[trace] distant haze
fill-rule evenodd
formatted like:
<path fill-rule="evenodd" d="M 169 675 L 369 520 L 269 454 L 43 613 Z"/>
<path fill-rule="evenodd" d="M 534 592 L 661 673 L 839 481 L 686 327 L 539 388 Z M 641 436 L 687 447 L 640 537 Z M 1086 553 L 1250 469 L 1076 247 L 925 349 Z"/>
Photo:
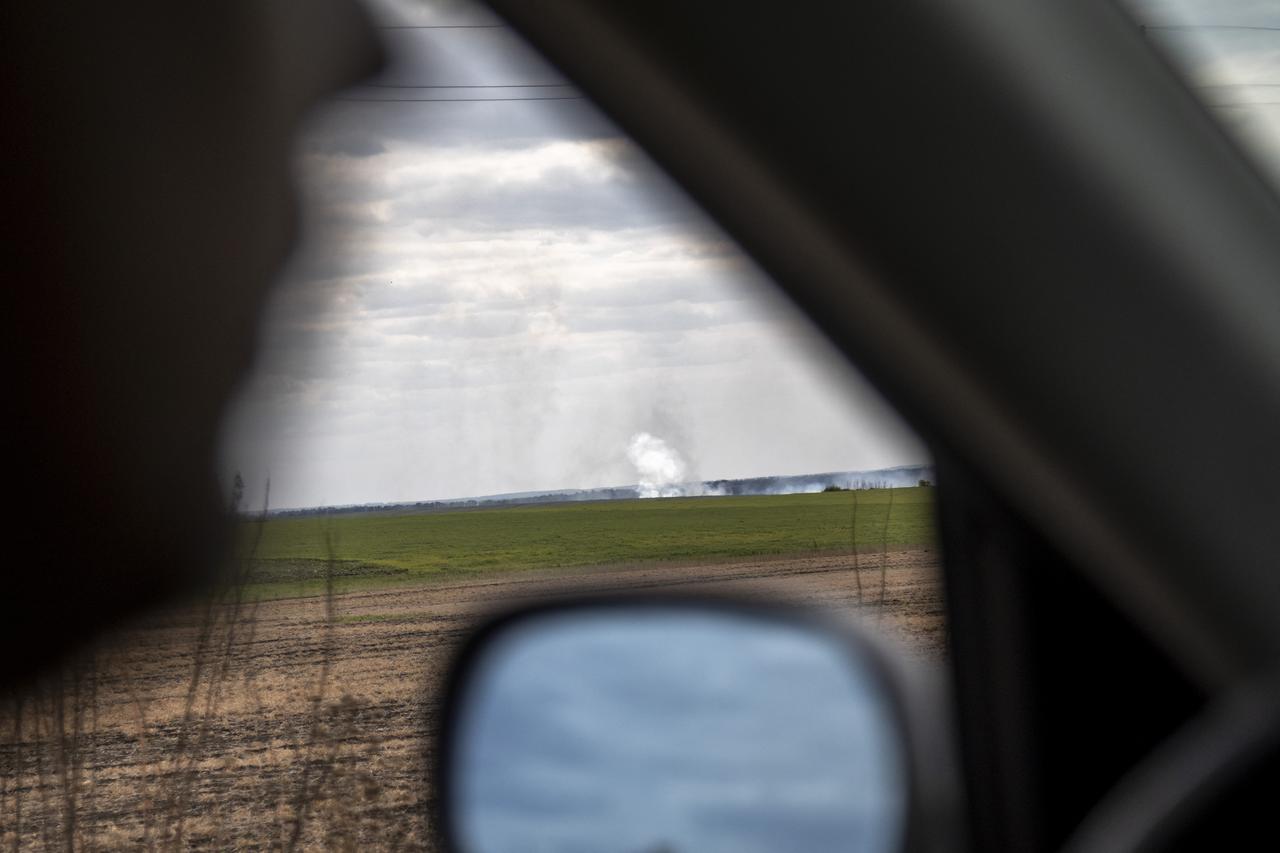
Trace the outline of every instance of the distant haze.
<path fill-rule="evenodd" d="M 268 509 L 271 515 L 324 515 L 334 513 L 376 512 L 390 510 L 443 511 L 461 508 L 497 508 L 522 505 L 688 497 L 769 496 L 818 493 L 832 489 L 894 489 L 934 484 L 936 476 L 932 465 L 918 465 L 868 471 L 815 473 L 701 481 L 672 482 L 660 485 L 645 483 L 577 489 L 564 489 L 496 494 L 421 501 L 377 501 L 358 504 Z M 254 517 L 260 510 L 248 506 L 243 513 Z"/>

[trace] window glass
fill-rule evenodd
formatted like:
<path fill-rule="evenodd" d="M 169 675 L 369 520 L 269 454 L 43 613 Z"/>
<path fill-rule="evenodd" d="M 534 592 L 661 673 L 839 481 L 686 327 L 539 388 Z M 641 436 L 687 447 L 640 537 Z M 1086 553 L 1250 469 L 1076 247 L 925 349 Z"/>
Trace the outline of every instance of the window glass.
<path fill-rule="evenodd" d="M 228 500 L 240 514 L 240 549 L 226 581 L 200 601 L 149 616 L 6 705 L 0 724 L 0 841 L 18 846 L 385 849 L 432 848 L 430 760 L 440 679 L 454 649 L 481 617 L 508 603 L 586 591 L 664 589 L 749 595 L 856 612 L 923 658 L 939 658 L 944 644 L 929 458 L 918 439 L 744 255 L 618 128 L 492 14 L 469 3 L 378 2 L 371 8 L 390 58 L 381 76 L 337 95 L 313 115 L 296 153 L 306 239 L 274 295 L 261 331 L 256 372 L 226 425 L 222 465 Z"/>
<path fill-rule="evenodd" d="M 1230 0 L 1128 0 L 1124 4 L 1139 23 L 1148 39 L 1180 67 L 1191 87 L 1222 123 L 1250 151 L 1256 162 L 1276 180 L 1280 178 L 1280 7 L 1273 3 Z"/>

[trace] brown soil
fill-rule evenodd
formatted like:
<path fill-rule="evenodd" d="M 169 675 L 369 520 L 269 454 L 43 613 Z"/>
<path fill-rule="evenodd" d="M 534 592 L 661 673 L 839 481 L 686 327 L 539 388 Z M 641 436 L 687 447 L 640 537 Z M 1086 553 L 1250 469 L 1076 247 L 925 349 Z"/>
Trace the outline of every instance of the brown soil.
<path fill-rule="evenodd" d="M 441 681 L 460 640 L 486 615 L 523 601 L 605 592 L 689 592 L 785 601 L 848 612 L 879 626 L 915 658 L 937 659 L 943 654 L 944 626 L 935 552 L 903 551 L 886 555 L 884 607 L 878 607 L 881 555 L 864 555 L 857 574 L 848 555 L 777 558 L 703 565 L 663 565 L 552 573 L 490 574 L 432 585 L 278 601 L 243 608 L 232 615 L 228 609 L 173 611 L 151 617 L 0 708 L 0 846 L 106 848 L 294 849 L 433 849 L 429 775 Z M 866 606 L 858 604 L 859 575 Z"/>

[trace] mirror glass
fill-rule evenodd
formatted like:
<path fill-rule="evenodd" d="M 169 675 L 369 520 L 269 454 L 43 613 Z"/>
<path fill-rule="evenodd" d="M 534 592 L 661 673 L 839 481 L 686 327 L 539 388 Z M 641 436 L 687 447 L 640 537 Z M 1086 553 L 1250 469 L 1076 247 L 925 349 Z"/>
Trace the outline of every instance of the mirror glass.
<path fill-rule="evenodd" d="M 824 851 L 883 853 L 899 846 L 905 818 L 907 780 L 902 736 L 881 679 L 848 639 L 787 619 L 716 609 L 613 606 L 531 616 L 497 632 L 463 682 L 452 760 L 448 807 L 460 847 L 475 853 L 530 851 L 601 853 Z"/>

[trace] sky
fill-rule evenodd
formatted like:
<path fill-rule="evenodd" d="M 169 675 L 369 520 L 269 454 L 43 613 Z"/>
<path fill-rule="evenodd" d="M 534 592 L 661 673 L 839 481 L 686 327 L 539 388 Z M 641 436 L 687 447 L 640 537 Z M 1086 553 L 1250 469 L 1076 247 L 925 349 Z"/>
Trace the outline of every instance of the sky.
<path fill-rule="evenodd" d="M 641 479 L 629 450 L 646 435 L 671 448 L 688 480 L 869 469 L 927 462 L 927 452 L 908 427 L 728 239 L 615 127 L 559 75 L 508 29 L 499 26 L 479 29 L 381 29 L 391 61 L 374 86 L 349 89 L 315 112 L 297 146 L 296 165 L 306 239 L 277 288 L 260 334 L 256 368 L 225 424 L 220 477 L 243 473 L 248 505 L 260 507 L 268 478 L 272 508 L 410 501 L 552 489 L 628 485 Z M 1179 59 L 1223 118 L 1277 175 L 1278 107 L 1239 107 L 1240 102 L 1280 101 L 1280 89 L 1241 84 L 1280 79 L 1280 33 L 1257 30 L 1172 30 L 1149 33 Z M 1130 7 L 1146 22 L 1280 25 L 1273 3 L 1137 0 Z M 500 23 L 470 1 L 372 0 L 372 13 L 380 27 Z M 423 98 L 519 98 L 491 103 L 440 103 Z M 527 88 L 405 89 L 396 86 L 491 86 L 520 83 Z"/>
<path fill-rule="evenodd" d="M 523 623 L 488 648 L 461 696 L 463 721 L 452 766 L 457 831 L 467 848 L 488 853 L 540 850 L 632 853 L 661 850 L 747 853 L 793 849 L 817 853 L 883 853 L 899 846 L 904 818 L 905 776 L 894 714 L 873 670 L 836 637 L 739 613 L 613 610 L 603 615 L 563 614 Z"/>

